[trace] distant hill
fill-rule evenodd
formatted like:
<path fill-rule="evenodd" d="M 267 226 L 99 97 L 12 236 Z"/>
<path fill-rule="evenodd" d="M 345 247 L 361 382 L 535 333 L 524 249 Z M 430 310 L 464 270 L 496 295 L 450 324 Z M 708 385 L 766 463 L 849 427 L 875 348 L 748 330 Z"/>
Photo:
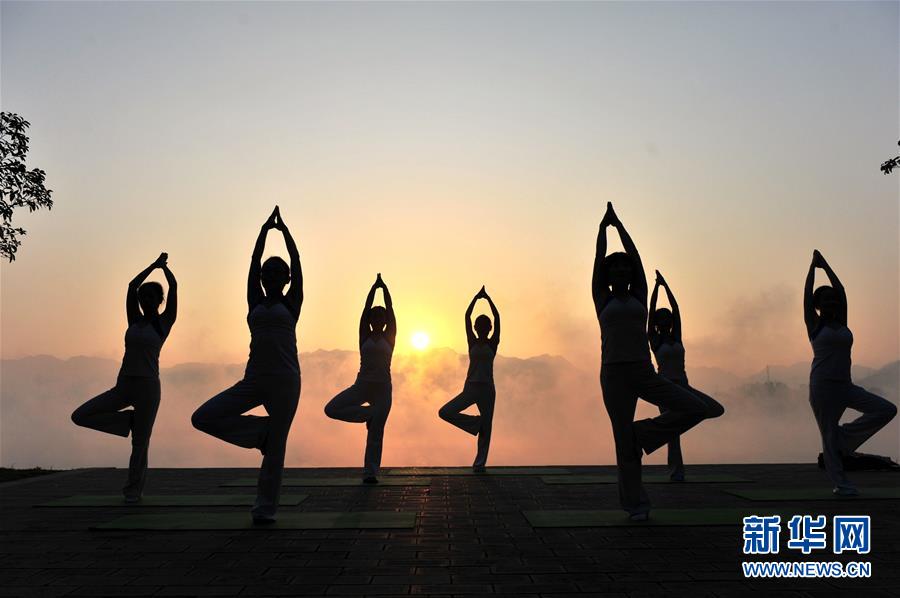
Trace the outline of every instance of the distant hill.
<path fill-rule="evenodd" d="M 900 361 L 896 361 L 876 370 L 873 371 L 864 377 L 854 377 L 858 384 L 873 392 L 882 391 L 888 399 L 894 396 L 896 403 L 896 398 L 900 392 Z"/>
<path fill-rule="evenodd" d="M 774 381 L 778 381 L 790 385 L 808 385 L 809 380 L 811 361 L 804 361 L 785 366 L 785 365 L 769 365 L 768 376 Z M 877 370 L 863 365 L 853 364 L 852 369 L 852 375 L 855 380 L 859 380 L 873 374 Z M 747 383 L 760 382 L 764 382 L 767 378 L 767 372 L 766 367 L 748 377 Z"/>
<path fill-rule="evenodd" d="M 613 441 L 596 370 L 585 371 L 559 356 L 544 355 L 525 359 L 498 356 L 495 370 L 497 401 L 491 461 L 500 464 L 614 463 Z M 128 442 L 74 426 L 69 414 L 82 402 L 113 385 L 119 365 L 115 360 L 83 357 L 61 359 L 44 355 L 0 362 L 0 466 L 51 467 L 123 465 L 127 459 Z M 811 462 L 819 450 L 818 434 L 808 402 L 808 363 L 801 379 L 799 365 L 771 369 L 778 388 L 772 393 L 759 374 L 744 378 L 716 368 L 690 368 L 692 385 L 712 395 L 726 407 L 726 415 L 690 431 L 682 440 L 688 462 Z M 474 454 L 474 439 L 437 418 L 437 409 L 461 390 L 468 358 L 450 349 L 434 349 L 424 353 L 395 356 L 393 364 L 394 400 L 385 442 L 385 464 L 469 464 Z M 161 370 L 163 399 L 155 429 L 150 461 L 157 466 L 252 466 L 258 464 L 259 453 L 235 448 L 195 431 L 189 423 L 192 410 L 242 377 L 244 364 L 184 363 Z M 295 466 L 360 465 L 365 429 L 325 418 L 323 404 L 353 381 L 359 364 L 357 351 L 321 350 L 301 354 L 303 382 L 299 411 L 293 425 L 287 462 Z M 899 363 L 892 363 L 857 381 L 897 403 Z M 898 426 L 896 421 L 863 449 L 897 457 Z M 654 406 L 639 401 L 636 418 L 658 414 Z M 645 458 L 645 463 L 664 463 L 665 449 Z"/>

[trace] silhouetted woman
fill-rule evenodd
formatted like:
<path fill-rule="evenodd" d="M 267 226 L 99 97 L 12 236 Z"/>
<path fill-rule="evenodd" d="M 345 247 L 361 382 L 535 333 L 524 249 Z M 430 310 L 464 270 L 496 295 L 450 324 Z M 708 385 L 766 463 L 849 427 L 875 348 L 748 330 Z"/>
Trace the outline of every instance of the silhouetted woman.
<path fill-rule="evenodd" d="M 168 254 L 162 252 L 157 259 L 129 282 L 125 303 L 128 327 L 125 333 L 125 352 L 115 386 L 78 407 L 71 416 L 74 423 L 81 426 L 124 437 L 131 433 L 132 445 L 127 482 L 123 490 L 126 502 L 139 502 L 145 485 L 150 437 L 160 401 L 159 360 L 161 349 L 175 322 L 177 313 L 177 281 L 167 265 Z M 169 291 L 165 311 L 158 313 L 164 298 L 162 285 L 156 282 L 143 283 L 151 272 L 158 268 L 162 270 L 167 281 Z"/>
<path fill-rule="evenodd" d="M 469 366 L 466 379 L 462 393 L 452 399 L 439 410 L 439 417 L 465 431 L 477 437 L 477 451 L 472 470 L 484 473 L 489 449 L 495 400 L 495 390 L 493 376 L 493 365 L 500 339 L 500 318 L 498 310 L 483 286 L 480 291 L 474 296 L 465 313 L 465 321 L 469 358 Z M 492 329 L 491 319 L 484 315 L 478 316 L 473 324 L 471 317 L 476 303 L 482 297 L 489 303 L 493 318 L 493 334 L 489 336 Z M 476 416 L 461 413 L 473 404 L 477 405 L 480 414 Z"/>
<path fill-rule="evenodd" d="M 391 296 L 379 273 L 367 296 L 360 320 L 359 331 L 360 369 L 355 383 L 334 397 L 324 408 L 325 414 L 330 418 L 348 422 L 366 424 L 367 436 L 364 458 L 364 483 L 376 484 L 381 462 L 384 430 L 392 403 L 391 362 L 397 331 Z M 379 287 L 383 292 L 385 307 L 373 306 L 374 297 Z"/>
<path fill-rule="evenodd" d="M 814 355 L 811 367 L 809 400 L 821 434 L 825 468 L 834 486 L 834 493 L 840 495 L 855 495 L 859 492 L 844 473 L 842 456 L 851 454 L 892 419 L 898 410 L 892 403 L 853 384 L 851 380 L 851 351 L 853 336 L 847 325 L 847 299 L 843 285 L 819 251 L 815 249 L 806 280 L 804 292 L 804 318 Z M 815 271 L 818 267 L 824 270 L 832 286 L 821 286 L 814 291 Z M 848 407 L 863 413 L 858 419 L 841 425 L 840 418 Z"/>
<path fill-rule="evenodd" d="M 592 282 L 592 293 L 602 337 L 602 363 L 600 377 L 604 403 L 611 421 L 615 440 L 620 502 L 633 520 L 642 521 L 648 518 L 651 503 L 641 483 L 641 465 L 642 451 L 649 454 L 712 414 L 710 409 L 694 395 L 656 373 L 651 362 L 647 334 L 647 285 L 641 259 L 632 240 L 609 203 L 598 234 Z M 633 422 L 638 397 L 667 410 L 659 416 Z M 606 233 L 608 226 L 618 230 L 625 251 L 606 255 Z"/>
<path fill-rule="evenodd" d="M 295 330 L 303 300 L 303 280 L 299 255 L 295 242 L 276 208 L 262 227 L 254 248 L 249 271 L 247 293 L 248 311 L 247 320 L 251 336 L 249 357 L 243 380 L 210 399 L 193 413 L 192 422 L 197 429 L 235 445 L 261 451 L 263 458 L 259 474 L 256 500 L 251 512 L 255 524 L 273 523 L 278 506 L 288 434 L 298 405 L 301 383 Z M 281 257 L 273 256 L 260 264 L 268 232 L 273 228 L 282 232 L 290 260 L 290 266 Z M 269 416 L 243 415 L 260 404 Z M 283 293 L 284 287 L 289 284 L 287 294 Z"/>
<path fill-rule="evenodd" d="M 724 413 L 724 408 L 711 397 L 693 388 L 689 385 L 685 369 L 685 350 L 682 342 L 680 310 L 673 293 L 664 278 L 657 269 L 655 285 L 651 297 L 649 312 L 648 333 L 650 344 L 657 362 L 657 371 L 662 376 L 693 394 L 707 405 L 712 417 L 718 417 Z M 684 481 L 685 477 L 684 465 L 679 436 L 675 436 L 668 446 L 668 465 L 670 469 L 670 478 L 674 481 Z M 671 309 L 656 307 L 660 287 L 664 288 Z M 664 413 L 667 408 L 660 406 L 660 413 Z"/>

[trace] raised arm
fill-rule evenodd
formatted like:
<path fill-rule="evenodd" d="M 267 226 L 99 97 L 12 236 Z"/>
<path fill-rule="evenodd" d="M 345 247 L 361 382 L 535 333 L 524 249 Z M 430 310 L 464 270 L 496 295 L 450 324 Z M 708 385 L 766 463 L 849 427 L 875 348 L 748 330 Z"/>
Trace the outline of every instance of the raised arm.
<path fill-rule="evenodd" d="M 470 348 L 476 339 L 473 326 L 472 316 L 474 308 L 484 289 L 484 286 L 480 291 L 474 295 L 465 312 L 465 326 L 467 342 L 468 347 Z"/>
<path fill-rule="evenodd" d="M 682 342 L 682 336 L 680 310 L 674 295 L 665 279 L 660 274 L 660 283 L 665 290 L 672 314 L 673 318 L 672 337 L 677 342 Z"/>
<path fill-rule="evenodd" d="M 177 280 L 165 262 L 161 267 L 167 281 L 168 290 L 165 309 L 161 315 L 161 319 L 165 326 L 166 335 L 170 331 L 176 320 L 177 316 L 178 297 Z"/>
<path fill-rule="evenodd" d="M 150 274 L 154 270 L 164 264 L 168 257 L 166 253 L 161 253 L 157 259 L 147 267 L 136 275 L 128 284 L 128 288 L 126 298 L 126 313 L 128 325 L 131 325 L 142 317 L 142 313 L 140 309 L 137 292 L 140 286 Z"/>
<path fill-rule="evenodd" d="M 264 296 L 260 278 L 261 272 L 261 261 L 268 231 L 276 226 L 276 218 L 278 211 L 277 206 L 262 226 L 255 244 L 251 258 L 251 262 L 248 275 L 247 294 L 248 310 L 252 310 L 257 304 L 261 302 Z"/>
<path fill-rule="evenodd" d="M 360 319 L 359 328 L 359 344 L 361 345 L 367 339 L 371 332 L 369 322 L 369 312 L 374 302 L 374 297 L 379 285 L 377 279 L 370 289 L 367 295 Z"/>
<path fill-rule="evenodd" d="M 650 300 L 650 305 L 648 311 L 647 332 L 648 338 L 652 346 L 655 348 L 658 342 L 656 327 L 656 309 L 658 298 L 658 292 L 660 285 L 660 274 L 657 269 L 656 274 L 657 276 Z"/>
<path fill-rule="evenodd" d="M 592 279 L 592 294 L 596 312 L 598 316 L 610 293 L 609 284 L 603 265 L 607 249 L 607 229 L 610 224 L 609 217 L 610 204 L 608 204 L 607 211 L 599 226 L 596 244 L 595 256 Z"/>
<path fill-rule="evenodd" d="M 642 304 L 647 305 L 647 285 L 645 272 L 637 249 L 632 239 L 622 223 L 615 214 L 610 203 L 609 210 L 612 211 L 613 225 L 619 233 L 620 239 L 626 254 L 632 258 L 633 266 L 633 277 L 630 287 L 630 291 Z"/>
<path fill-rule="evenodd" d="M 812 260 L 809 266 L 808 272 L 805 280 L 803 300 L 804 319 L 808 334 L 811 338 L 818 324 L 818 316 L 815 309 L 813 297 L 815 276 L 815 272 L 819 258 L 818 250 L 814 250 Z"/>
<path fill-rule="evenodd" d="M 289 256 L 290 264 L 291 283 L 286 295 L 287 301 L 295 313 L 299 315 L 303 300 L 303 278 L 301 264 L 298 250 L 295 242 L 280 214 L 280 210 L 276 206 L 277 218 L 277 226 L 282 233 Z"/>
<path fill-rule="evenodd" d="M 484 297 L 487 301 L 491 310 L 493 319 L 493 331 L 489 340 L 490 344 L 493 346 L 495 353 L 499 345 L 500 340 L 501 324 L 499 311 L 490 296 L 484 291 Z"/>
<path fill-rule="evenodd" d="M 825 258 L 819 253 L 820 262 L 819 266 L 823 269 L 832 287 L 837 294 L 840 305 L 837 315 L 837 320 L 843 325 L 847 326 L 847 316 L 848 308 L 845 288 Z"/>
<path fill-rule="evenodd" d="M 393 348 L 395 344 L 397 331 L 397 325 L 390 292 L 386 284 L 384 283 L 379 273 L 378 280 L 381 285 L 385 304 L 385 308 L 387 312 L 386 333 L 387 339 Z"/>

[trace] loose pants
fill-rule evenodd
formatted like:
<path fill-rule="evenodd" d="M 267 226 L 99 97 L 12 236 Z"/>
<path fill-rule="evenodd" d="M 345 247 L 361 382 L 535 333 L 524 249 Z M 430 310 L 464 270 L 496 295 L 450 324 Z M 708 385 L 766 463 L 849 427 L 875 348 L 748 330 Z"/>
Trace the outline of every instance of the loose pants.
<path fill-rule="evenodd" d="M 367 423 L 367 437 L 364 458 L 364 476 L 369 477 L 377 476 L 380 470 L 385 426 L 392 406 L 392 386 L 390 382 L 380 382 L 357 380 L 354 384 L 337 395 L 325 406 L 324 411 L 329 418 L 354 423 Z"/>
<path fill-rule="evenodd" d="M 495 401 L 495 388 L 493 384 L 488 382 L 466 382 L 463 391 L 439 409 L 439 417 L 451 424 L 477 437 L 477 450 L 475 459 L 473 463 L 473 467 L 485 467 L 489 450 Z M 477 405 L 479 415 L 468 415 L 461 412 L 473 405 Z"/>
<path fill-rule="evenodd" d="M 713 416 L 714 411 L 695 395 L 657 374 L 649 360 L 645 362 L 631 362 L 607 364 L 602 365 L 600 378 L 604 404 L 611 420 L 616 448 L 619 494 L 622 507 L 631 514 L 650 512 L 650 502 L 641 482 L 641 450 L 649 454 L 706 418 Z M 638 397 L 667 410 L 657 417 L 633 421 Z"/>
<path fill-rule="evenodd" d="M 680 436 L 676 436 L 673 440 L 668 443 L 668 449 L 667 462 L 671 476 L 683 476 L 685 472 L 683 458 L 680 441 Z M 716 400 L 702 392 L 690 386 L 686 379 L 669 379 L 679 386 L 693 394 L 707 405 L 712 414 L 708 417 L 718 417 L 724 414 L 724 408 Z M 659 410 L 662 415 L 667 409 L 661 406 Z"/>
<path fill-rule="evenodd" d="M 192 422 L 195 428 L 227 442 L 241 447 L 261 450 L 263 454 L 258 480 L 256 501 L 251 511 L 254 516 L 269 518 L 274 517 L 278 507 L 288 435 L 298 406 L 301 383 L 300 377 L 295 374 L 281 375 L 255 375 L 247 377 L 207 401 L 193 413 Z M 243 415 L 248 411 L 260 405 L 267 411 L 267 416 Z"/>
<path fill-rule="evenodd" d="M 71 418 L 76 425 L 124 437 L 132 435 L 132 450 L 129 462 L 128 478 L 122 493 L 128 498 L 138 498 L 142 494 L 146 479 L 150 438 L 160 402 L 160 383 L 158 378 L 148 378 L 128 376 L 119 376 L 114 387 L 84 403 L 73 412 Z"/>
<path fill-rule="evenodd" d="M 811 381 L 809 400 L 821 434 L 824 460 L 826 471 L 835 487 L 853 488 L 843 469 L 842 454 L 849 454 L 855 451 L 867 440 L 893 419 L 897 412 L 897 407 L 889 401 L 847 381 Z M 840 419 L 847 407 L 862 412 L 861 416 L 851 422 L 840 424 Z"/>

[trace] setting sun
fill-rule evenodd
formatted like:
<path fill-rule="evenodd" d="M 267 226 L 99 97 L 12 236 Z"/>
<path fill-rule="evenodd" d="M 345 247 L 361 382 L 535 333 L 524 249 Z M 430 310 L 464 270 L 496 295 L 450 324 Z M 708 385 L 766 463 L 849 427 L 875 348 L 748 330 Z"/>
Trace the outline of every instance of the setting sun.
<path fill-rule="evenodd" d="M 421 331 L 417 331 L 412 335 L 411 339 L 411 343 L 413 347 L 419 350 L 423 350 L 429 345 L 430 339 L 427 333 Z"/>

